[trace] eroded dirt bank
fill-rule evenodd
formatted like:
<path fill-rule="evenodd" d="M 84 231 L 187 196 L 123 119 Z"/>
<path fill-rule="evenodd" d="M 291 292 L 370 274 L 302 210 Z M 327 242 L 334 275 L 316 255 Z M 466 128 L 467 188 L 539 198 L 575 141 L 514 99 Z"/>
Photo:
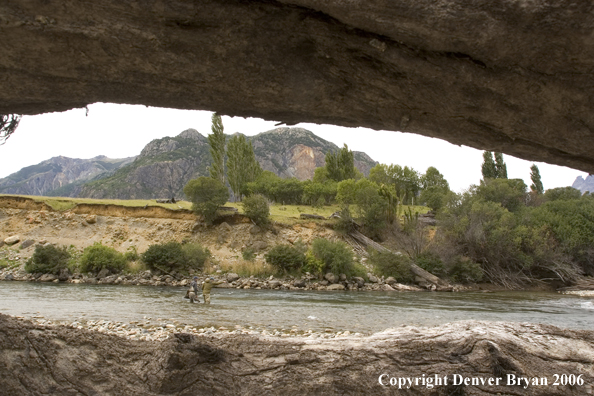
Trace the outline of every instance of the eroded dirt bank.
<path fill-rule="evenodd" d="M 90 331 L 59 327 L 45 327 L 0 314 L 0 370 L 4 395 L 35 395 L 46 394 L 69 395 L 203 395 L 368 394 L 437 395 L 591 395 L 594 378 L 594 331 L 564 330 L 551 326 L 506 323 L 460 322 L 432 328 L 405 327 L 376 334 L 365 338 L 349 336 L 331 340 L 284 340 L 247 336 L 194 336 L 178 333 L 164 342 L 140 342 Z M 449 385 L 439 385 L 432 388 L 418 384 L 409 389 L 398 390 L 398 386 L 382 386 L 377 381 L 383 373 L 383 383 L 389 383 L 391 377 L 447 376 Z M 506 384 L 508 374 L 517 376 L 547 378 L 548 384 L 528 387 Z M 456 374 L 464 378 L 503 378 L 500 385 L 452 385 Z M 580 375 L 585 384 L 572 386 L 553 385 L 556 374 Z"/>

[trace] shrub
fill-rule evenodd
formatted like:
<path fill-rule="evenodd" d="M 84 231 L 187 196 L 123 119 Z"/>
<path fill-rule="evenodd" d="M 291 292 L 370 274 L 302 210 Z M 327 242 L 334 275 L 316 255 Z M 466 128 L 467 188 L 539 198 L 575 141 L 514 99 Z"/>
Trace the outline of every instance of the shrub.
<path fill-rule="evenodd" d="M 316 258 L 313 254 L 311 250 L 307 252 L 305 258 L 305 264 L 303 268 L 304 271 L 316 275 L 321 274 L 324 268 L 324 264 L 322 260 Z"/>
<path fill-rule="evenodd" d="M 305 254 L 294 247 L 290 245 L 275 245 L 265 256 L 266 262 L 284 271 L 298 269 L 302 267 L 305 263 Z"/>
<path fill-rule="evenodd" d="M 400 282 L 412 282 L 414 277 L 410 270 L 411 260 L 408 256 L 401 254 L 397 254 L 390 252 L 379 252 L 370 248 L 369 262 L 373 266 L 376 273 L 387 277 L 391 276 Z"/>
<path fill-rule="evenodd" d="M 331 272 L 335 274 L 344 274 L 348 276 L 352 275 L 354 271 L 353 251 L 344 243 L 339 241 L 334 242 L 322 238 L 318 238 L 313 241 L 311 250 L 313 255 L 324 264 L 323 271 L 327 272 Z"/>
<path fill-rule="evenodd" d="M 184 269 L 190 269 L 201 270 L 204 266 L 205 262 L 210 258 L 211 254 L 207 248 L 203 247 L 199 244 L 195 243 L 190 243 L 182 245 L 182 249 L 184 256 L 184 260 L 183 264 Z"/>
<path fill-rule="evenodd" d="M 345 206 L 340 210 L 338 218 L 333 228 L 338 232 L 342 234 L 347 234 L 354 230 L 354 223 L 348 206 Z"/>
<path fill-rule="evenodd" d="M 248 247 L 242 251 L 242 256 L 243 260 L 248 261 L 252 261 L 255 259 L 256 255 L 253 248 Z"/>
<path fill-rule="evenodd" d="M 434 275 L 440 277 L 445 274 L 445 268 L 443 263 L 439 256 L 433 253 L 429 252 L 423 252 L 415 258 L 416 264 L 420 267 Z"/>
<path fill-rule="evenodd" d="M 459 258 L 461 259 L 456 260 L 449 270 L 448 275 L 451 280 L 455 282 L 466 283 L 470 283 L 479 282 L 483 277 L 483 271 L 480 264 L 470 260 L 466 260 Z"/>
<path fill-rule="evenodd" d="M 255 223 L 259 225 L 265 225 L 269 223 L 269 216 L 270 214 L 268 202 L 264 196 L 260 194 L 255 194 L 244 198 L 242 203 L 244 214 L 249 218 Z"/>
<path fill-rule="evenodd" d="M 171 241 L 166 243 L 151 245 L 141 256 L 142 263 L 145 263 L 150 270 L 156 270 L 167 273 L 178 272 L 185 272 L 191 269 L 196 270 L 201 270 L 211 255 L 210 251 L 206 248 L 196 243 L 192 243 L 182 244 L 175 241 Z"/>
<path fill-rule="evenodd" d="M 163 244 L 155 244 L 150 246 L 145 252 L 141 254 L 141 258 L 150 270 L 159 270 L 167 273 L 184 268 L 185 256 L 182 246 L 179 242 L 171 241 Z"/>
<path fill-rule="evenodd" d="M 131 262 L 136 261 L 140 259 L 140 255 L 139 255 L 136 247 L 134 246 L 130 246 L 124 254 L 124 258 L 125 258 L 127 262 Z"/>
<path fill-rule="evenodd" d="M 218 207 L 226 203 L 229 196 L 229 192 L 226 186 L 219 181 L 209 177 L 198 177 L 200 178 L 190 180 L 184 187 L 184 193 L 192 203 L 192 209 L 196 214 L 201 215 L 209 225 L 216 219 Z"/>
<path fill-rule="evenodd" d="M 59 248 L 53 245 L 49 244 L 44 246 L 36 245 L 35 250 L 31 258 L 25 263 L 25 270 L 30 273 L 49 273 L 57 275 L 59 274 L 61 270 L 67 268 L 68 262 L 70 255 L 65 246 Z"/>
<path fill-rule="evenodd" d="M 126 264 L 126 260 L 123 254 L 108 246 L 103 245 L 100 243 L 96 243 L 84 249 L 81 259 L 80 266 L 81 272 L 88 272 L 95 273 L 100 271 L 105 268 L 112 272 L 119 272 L 125 268 Z"/>

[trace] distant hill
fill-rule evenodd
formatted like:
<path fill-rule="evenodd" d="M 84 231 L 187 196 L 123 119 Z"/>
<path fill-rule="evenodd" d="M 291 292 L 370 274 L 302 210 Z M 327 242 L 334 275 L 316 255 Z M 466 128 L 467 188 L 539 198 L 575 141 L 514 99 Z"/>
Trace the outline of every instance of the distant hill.
<path fill-rule="evenodd" d="M 177 198 L 184 197 L 183 188 L 190 179 L 209 175 L 208 168 L 212 161 L 207 138 L 194 129 L 188 129 L 176 136 L 153 140 L 147 144 L 138 156 L 121 162 L 108 162 L 105 157 L 96 157 L 98 165 L 105 161 L 104 169 L 110 166 L 109 170 L 88 172 L 88 176 L 53 184 L 50 188 L 41 189 L 37 184 L 22 185 L 21 189 L 1 192 L 31 195 L 48 195 L 75 196 L 92 198 L 129 199 Z M 247 138 L 252 142 L 256 158 L 264 170 L 268 170 L 282 177 L 295 177 L 301 180 L 311 179 L 316 168 L 324 165 L 326 152 L 340 150 L 336 145 L 321 138 L 306 129 L 284 127 L 261 133 Z M 55 173 L 66 168 L 50 163 L 54 158 L 31 167 L 26 168 L 0 181 L 0 190 L 3 181 L 10 178 L 21 180 L 35 180 L 50 171 Z M 378 163 L 362 152 L 354 152 L 355 165 L 363 174 L 368 175 L 371 168 Z M 56 157 L 74 162 L 92 160 L 79 160 Z M 13 180 L 12 185 L 18 183 Z"/>
<path fill-rule="evenodd" d="M 577 177 L 572 185 L 572 187 L 577 189 L 581 191 L 582 194 L 586 193 L 584 192 L 589 192 L 594 193 L 594 176 L 592 175 L 588 175 L 585 180 L 581 175 Z"/>
<path fill-rule="evenodd" d="M 80 191 L 82 184 L 95 178 L 107 176 L 121 167 L 133 161 L 135 157 L 120 159 L 112 159 L 101 155 L 91 159 L 77 159 L 59 156 L 41 162 L 36 165 L 26 167 L 0 180 L 0 193 L 9 194 L 60 196 L 77 196 Z"/>

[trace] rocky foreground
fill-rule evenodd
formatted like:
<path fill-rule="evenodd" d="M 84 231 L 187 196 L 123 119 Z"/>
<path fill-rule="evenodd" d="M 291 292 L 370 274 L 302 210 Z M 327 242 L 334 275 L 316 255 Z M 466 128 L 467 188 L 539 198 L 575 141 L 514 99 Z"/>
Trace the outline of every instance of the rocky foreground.
<path fill-rule="evenodd" d="M 324 394 L 481 395 L 586 395 L 594 393 L 594 331 L 563 330 L 552 326 L 510 323 L 461 322 L 428 328 L 405 327 L 387 330 L 368 337 L 345 335 L 330 339 L 298 337 L 280 338 L 242 334 L 192 334 L 179 328 L 162 341 L 140 341 L 88 329 L 35 323 L 0 314 L 0 373 L 3 395 L 38 395 L 45 394 L 68 395 L 193 395 L 197 394 L 236 395 Z"/>

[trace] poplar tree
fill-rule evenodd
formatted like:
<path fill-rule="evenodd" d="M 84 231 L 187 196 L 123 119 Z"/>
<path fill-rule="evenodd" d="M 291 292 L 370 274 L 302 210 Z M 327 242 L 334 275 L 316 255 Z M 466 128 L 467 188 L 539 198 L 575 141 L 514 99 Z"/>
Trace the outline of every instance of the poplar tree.
<path fill-rule="evenodd" d="M 505 163 L 503 159 L 503 154 L 501 153 L 495 152 L 497 153 L 494 153 L 495 158 L 496 178 L 502 179 L 506 179 L 508 178 L 507 173 L 507 168 Z"/>
<path fill-rule="evenodd" d="M 483 159 L 484 159 L 481 170 L 482 170 L 482 175 L 484 180 L 489 179 L 493 179 L 497 178 L 497 171 L 495 163 L 493 159 L 492 152 L 488 151 L 483 151 Z"/>
<path fill-rule="evenodd" d="M 212 124 L 211 129 L 212 133 L 208 135 L 208 139 L 210 147 L 210 151 L 213 161 L 209 169 L 211 178 L 218 180 L 223 184 L 225 184 L 225 170 L 224 166 L 225 150 L 225 141 L 224 128 L 222 122 L 221 116 L 216 113 L 213 113 L 212 118 Z"/>
<path fill-rule="evenodd" d="M 325 157 L 325 165 L 329 178 L 338 182 L 349 179 L 354 179 L 356 175 L 356 171 L 354 165 L 354 155 L 352 151 L 348 149 L 348 145 L 344 144 L 343 148 L 336 152 L 329 152 Z"/>
<path fill-rule="evenodd" d="M 532 164 L 531 168 L 531 174 L 530 176 L 532 181 L 532 185 L 530 186 L 531 190 L 535 192 L 539 195 L 540 195 L 544 193 L 544 189 L 539 171 L 539 170 L 536 164 Z"/>
<path fill-rule="evenodd" d="M 241 199 L 243 194 L 242 193 L 245 184 L 255 181 L 258 176 L 262 173 L 262 169 L 256 159 L 251 142 L 248 142 L 244 135 L 238 134 L 230 139 L 227 145 L 227 177 L 230 185 L 235 197 Z"/>

